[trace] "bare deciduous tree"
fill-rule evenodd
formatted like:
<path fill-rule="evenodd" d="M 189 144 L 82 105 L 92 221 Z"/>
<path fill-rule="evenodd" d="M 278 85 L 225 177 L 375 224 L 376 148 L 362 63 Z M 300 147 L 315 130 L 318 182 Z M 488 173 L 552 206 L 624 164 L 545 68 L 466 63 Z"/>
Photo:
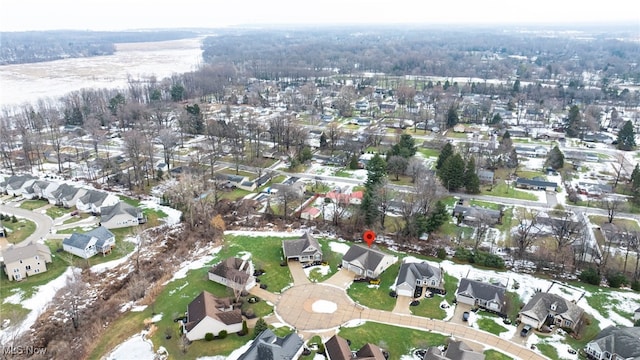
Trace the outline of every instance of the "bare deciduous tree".
<path fill-rule="evenodd" d="M 537 231 L 539 228 L 537 222 L 539 211 L 537 210 L 521 208 L 517 213 L 516 218 L 518 223 L 515 235 L 513 238 L 518 252 L 518 256 L 520 259 L 524 259 L 526 252 L 533 244 L 537 238 Z"/>
<path fill-rule="evenodd" d="M 564 252 L 567 247 L 571 247 L 576 241 L 582 237 L 582 232 L 583 224 L 573 220 L 573 215 L 571 212 L 556 212 L 554 218 L 551 219 L 551 232 L 556 244 L 556 251 L 554 254 L 554 263 L 556 262 L 559 255 L 562 259 L 562 270 L 564 271 L 566 261 L 566 257 L 564 256 Z"/>

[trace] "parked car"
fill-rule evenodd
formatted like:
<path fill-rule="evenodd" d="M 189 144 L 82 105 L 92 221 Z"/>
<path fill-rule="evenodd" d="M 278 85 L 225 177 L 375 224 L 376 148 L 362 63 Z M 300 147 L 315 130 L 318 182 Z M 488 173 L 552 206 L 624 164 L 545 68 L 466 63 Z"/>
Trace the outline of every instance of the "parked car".
<path fill-rule="evenodd" d="M 469 313 L 470 312 L 466 311 L 463 313 L 462 320 L 464 321 L 468 321 L 469 317 Z"/>
<path fill-rule="evenodd" d="M 528 336 L 532 328 L 530 324 L 529 326 L 528 324 L 524 326 L 520 333 L 521 336 L 524 337 Z"/>
<path fill-rule="evenodd" d="M 70 213 L 71 216 L 75 216 L 79 214 L 79 211 L 77 210 L 74 211 Z"/>

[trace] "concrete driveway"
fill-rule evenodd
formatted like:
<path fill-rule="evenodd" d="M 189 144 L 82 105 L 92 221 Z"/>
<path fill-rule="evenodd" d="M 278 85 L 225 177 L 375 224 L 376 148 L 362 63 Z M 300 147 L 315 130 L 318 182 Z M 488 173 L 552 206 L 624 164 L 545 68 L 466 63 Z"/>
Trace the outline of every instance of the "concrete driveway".
<path fill-rule="evenodd" d="M 325 284 L 332 285 L 342 289 L 347 289 L 351 285 L 356 275 L 352 272 L 342 268 L 337 272 L 330 278 L 323 282 Z"/>
<path fill-rule="evenodd" d="M 288 267 L 292 276 L 294 285 L 302 285 L 310 283 L 310 282 L 303 268 L 301 263 L 297 261 L 288 261 Z"/>
<path fill-rule="evenodd" d="M 396 299 L 396 303 L 394 308 L 392 312 L 394 313 L 410 315 L 411 313 L 410 307 L 410 303 L 413 301 L 413 297 L 402 296 L 398 296 Z"/>

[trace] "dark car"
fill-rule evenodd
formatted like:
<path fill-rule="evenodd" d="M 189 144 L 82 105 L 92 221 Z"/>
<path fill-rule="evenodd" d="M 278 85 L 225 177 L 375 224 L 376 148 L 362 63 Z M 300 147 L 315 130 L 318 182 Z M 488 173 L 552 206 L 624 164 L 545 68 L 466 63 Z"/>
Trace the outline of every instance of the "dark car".
<path fill-rule="evenodd" d="M 529 326 L 528 324 L 524 326 L 520 333 L 521 336 L 524 337 L 528 336 L 532 328 L 530 324 Z"/>
<path fill-rule="evenodd" d="M 470 312 L 466 311 L 463 313 L 462 320 L 464 321 L 468 321 L 469 317 L 469 313 Z"/>

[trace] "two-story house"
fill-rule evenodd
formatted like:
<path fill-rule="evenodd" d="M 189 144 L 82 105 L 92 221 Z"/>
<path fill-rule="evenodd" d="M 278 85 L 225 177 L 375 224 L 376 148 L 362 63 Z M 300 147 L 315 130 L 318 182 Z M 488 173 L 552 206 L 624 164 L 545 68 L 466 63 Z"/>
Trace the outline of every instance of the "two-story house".
<path fill-rule="evenodd" d="M 438 293 L 442 293 L 444 289 L 442 278 L 443 278 L 442 273 L 440 268 L 431 265 L 426 262 L 414 263 L 416 262 L 403 262 L 400 268 L 399 274 L 396 283 L 396 292 L 398 296 L 402 296 L 413 297 L 418 288 L 425 288 Z"/>
<path fill-rule="evenodd" d="M 46 263 L 52 263 L 51 250 L 45 245 L 32 242 L 23 246 L 10 246 L 4 250 L 2 254 L 3 258 L 4 270 L 10 281 L 14 280 L 18 281 L 31 276 L 47 271 Z"/>

